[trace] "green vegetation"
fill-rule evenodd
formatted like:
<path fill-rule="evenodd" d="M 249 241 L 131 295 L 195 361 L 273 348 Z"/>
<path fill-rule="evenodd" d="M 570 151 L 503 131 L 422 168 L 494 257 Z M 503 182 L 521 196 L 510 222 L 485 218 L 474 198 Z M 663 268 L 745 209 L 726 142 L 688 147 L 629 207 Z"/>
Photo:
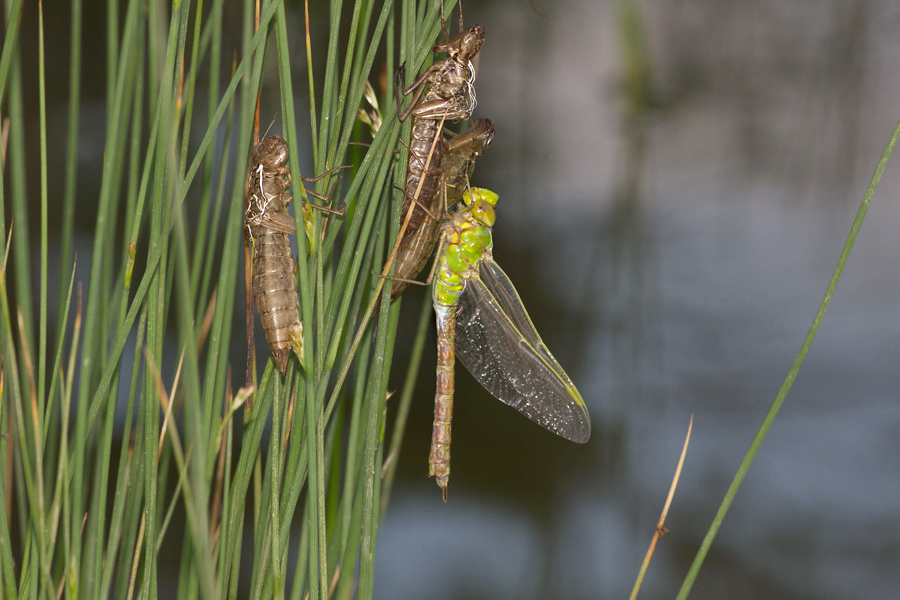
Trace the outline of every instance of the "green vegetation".
<path fill-rule="evenodd" d="M 162 584 L 177 585 L 178 598 L 286 597 L 371 597 L 375 542 L 393 478 L 413 379 L 388 413 L 387 388 L 399 303 L 377 320 L 367 318 L 384 282 L 377 276 L 396 231 L 400 196 L 390 183 L 404 174 L 405 156 L 390 85 L 379 86 L 378 73 L 392 75 L 403 60 L 410 78 L 423 66 L 440 31 L 437 3 L 356 1 L 319 7 L 328 24 L 304 24 L 304 7 L 263 0 L 256 29 L 253 1 L 244 1 L 239 17 L 223 0 L 106 2 L 105 22 L 90 25 L 106 32 L 104 56 L 82 54 L 86 7 L 74 0 L 69 14 L 54 6 L 53 20 L 69 17 L 67 46 L 47 38 L 39 4 L 6 1 L 0 79 L 5 134 L 0 202 L 3 228 L 0 337 L 3 345 L 0 466 L 0 598 L 157 598 Z M 290 144 L 299 247 L 297 276 L 306 335 L 305 372 L 293 358 L 283 379 L 268 361 L 254 389 L 242 388 L 243 366 L 230 364 L 228 348 L 245 346 L 243 327 L 233 328 L 235 311 L 243 312 L 244 185 L 258 96 L 281 100 L 275 126 Z M 52 47 L 53 61 L 69 60 L 67 129 L 48 135 L 45 67 Z M 302 210 L 301 161 L 309 151 L 315 175 L 345 164 L 353 167 L 316 182 L 316 191 L 347 207 L 345 218 Z M 102 152 L 83 145 L 85 79 L 106 79 Z M 379 88 L 383 125 L 375 136 L 357 118 L 368 80 Z M 76 164 L 83 159 L 102 161 L 97 198 L 83 193 Z M 90 252 L 76 257 L 76 218 L 94 218 Z M 40 138 L 26 135 L 26 106 L 39 112 Z M 38 77 L 23 74 L 23 57 L 40 56 Z M 398 415 L 389 443 L 383 441 L 386 415 Z M 59 297 L 51 293 L 50 273 L 60 265 Z M 65 166 L 48 164 L 48 146 L 65 157 Z M 311 37 L 326 39 L 325 49 L 312 46 Z M 39 221 L 39 245 L 28 225 Z M 310 139 L 297 126 L 309 119 Z M 308 96 L 308 117 L 297 101 Z"/>

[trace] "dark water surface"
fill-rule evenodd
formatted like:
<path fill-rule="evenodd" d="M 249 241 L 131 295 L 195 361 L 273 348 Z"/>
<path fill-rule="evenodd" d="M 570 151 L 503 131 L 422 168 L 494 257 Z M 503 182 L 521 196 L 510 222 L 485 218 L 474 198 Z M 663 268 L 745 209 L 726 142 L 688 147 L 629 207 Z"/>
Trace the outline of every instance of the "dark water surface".
<path fill-rule="evenodd" d="M 642 2 L 643 35 L 649 68 L 640 78 L 641 52 L 625 51 L 621 4 L 573 0 L 542 4 L 549 16 L 539 17 L 524 0 L 466 6 L 467 23 L 483 22 L 488 33 L 479 66 L 477 117 L 491 117 L 498 127 L 492 150 L 480 161 L 475 181 L 500 193 L 494 255 L 518 287 L 543 337 L 578 385 L 592 412 L 594 435 L 587 447 L 565 443 L 495 401 L 460 370 L 449 503 L 425 476 L 433 389 L 433 349 L 429 348 L 401 461 L 401 475 L 379 538 L 376 586 L 377 598 L 620 598 L 628 595 L 663 505 L 691 413 L 695 418 L 692 443 L 666 526 L 673 532 L 659 543 L 641 597 L 674 597 L 734 473 L 794 359 L 823 295 L 866 185 L 897 118 L 900 5 L 887 2 Z M 892 597 L 900 586 L 900 349 L 900 207 L 900 167 L 895 156 L 886 173 L 811 352 L 710 551 L 692 598 L 803 598 Z M 412 319 L 417 309 L 409 299 L 403 311 Z"/>

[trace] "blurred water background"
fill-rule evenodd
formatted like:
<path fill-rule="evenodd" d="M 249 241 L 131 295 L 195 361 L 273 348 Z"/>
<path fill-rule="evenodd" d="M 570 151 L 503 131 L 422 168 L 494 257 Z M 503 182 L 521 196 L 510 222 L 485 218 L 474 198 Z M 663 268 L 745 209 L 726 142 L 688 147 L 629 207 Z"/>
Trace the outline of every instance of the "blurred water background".
<path fill-rule="evenodd" d="M 526 0 L 463 4 L 467 23 L 484 23 L 488 35 L 478 65 L 476 116 L 496 121 L 495 143 L 478 164 L 474 182 L 500 193 L 494 256 L 514 280 L 545 341 L 579 386 L 592 412 L 594 435 L 585 448 L 557 439 L 499 403 L 461 373 L 454 419 L 453 472 L 447 505 L 425 476 L 433 380 L 433 349 L 429 346 L 401 462 L 402 474 L 378 542 L 378 598 L 623 598 L 630 590 L 661 510 L 691 413 L 696 422 L 684 472 L 666 524 L 672 533 L 660 541 L 643 589 L 643 597 L 673 597 L 751 440 L 785 375 L 815 314 L 866 185 L 898 116 L 900 5 L 890 2 L 601 2 L 570 0 L 540 3 L 547 16 L 536 14 Z M 898 162 L 889 165 L 813 349 L 720 531 L 694 589 L 695 598 L 890 598 L 900 586 L 900 362 Z"/>
<path fill-rule="evenodd" d="M 515 283 L 545 341 L 578 385 L 592 412 L 594 434 L 588 446 L 577 446 L 557 438 L 491 398 L 460 367 L 454 424 L 453 471 L 447 505 L 426 475 L 434 380 L 433 333 L 428 342 L 395 488 L 377 546 L 376 598 L 386 599 L 622 598 L 631 588 L 667 493 L 690 415 L 696 422 L 684 472 L 642 597 L 673 597 L 749 444 L 775 396 L 819 304 L 862 194 L 897 118 L 900 93 L 900 5 L 886 0 L 801 2 L 540 0 L 541 16 L 527 0 L 465 1 L 465 23 L 484 23 L 488 34 L 478 62 L 478 116 L 494 119 L 498 131 L 490 152 L 480 159 L 474 182 L 500 193 L 494 255 Z M 709 554 L 694 591 L 695 598 L 889 598 L 900 586 L 900 409 L 899 315 L 900 165 L 896 156 L 888 168 L 813 349 Z M 83 90 L 99 90 L 83 102 L 80 195 L 97 195 L 102 145 L 102 69 L 84 71 Z M 425 290 L 410 289 L 404 296 L 402 336 L 410 337 Z M 77 216 L 80 263 L 88 265 L 93 213 Z M 408 343 L 399 342 L 391 388 L 401 387 Z M 54 68 L 63 75 L 47 93 L 65 100 L 65 59 Z M 60 103 L 49 116 L 64 131 L 65 107 Z M 242 373 L 243 346 L 232 348 L 233 365 Z M 239 11 L 226 15 L 237 36 Z"/>

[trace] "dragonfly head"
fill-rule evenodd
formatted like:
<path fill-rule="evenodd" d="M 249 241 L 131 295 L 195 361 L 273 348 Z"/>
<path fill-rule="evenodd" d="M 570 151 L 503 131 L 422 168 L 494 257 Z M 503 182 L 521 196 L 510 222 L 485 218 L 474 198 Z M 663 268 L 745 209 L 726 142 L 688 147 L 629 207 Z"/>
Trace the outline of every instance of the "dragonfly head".
<path fill-rule="evenodd" d="M 433 51 L 437 53 L 446 53 L 455 60 L 468 61 L 477 54 L 485 37 L 484 27 L 481 25 L 475 25 L 468 28 L 445 42 L 440 42 L 434 46 Z"/>
<path fill-rule="evenodd" d="M 463 200 L 473 218 L 480 223 L 488 227 L 492 227 L 495 222 L 495 213 L 494 209 L 499 197 L 495 192 L 482 188 L 471 188 L 463 194 Z"/>
<path fill-rule="evenodd" d="M 288 146 L 285 140 L 277 134 L 273 134 L 260 141 L 253 149 L 253 156 L 254 162 L 263 166 L 266 171 L 278 171 L 282 169 L 286 166 L 288 159 Z"/>
<path fill-rule="evenodd" d="M 451 139 L 446 142 L 446 153 L 456 152 L 463 148 L 470 147 L 474 158 L 483 153 L 491 143 L 495 134 L 495 127 L 492 119 L 481 118 L 474 121 L 471 126 L 466 132 Z"/>
<path fill-rule="evenodd" d="M 491 143 L 495 133 L 495 128 L 492 120 L 485 118 L 480 118 L 472 126 L 475 138 L 479 140 L 481 144 L 481 148 L 480 152 L 484 152 Z"/>

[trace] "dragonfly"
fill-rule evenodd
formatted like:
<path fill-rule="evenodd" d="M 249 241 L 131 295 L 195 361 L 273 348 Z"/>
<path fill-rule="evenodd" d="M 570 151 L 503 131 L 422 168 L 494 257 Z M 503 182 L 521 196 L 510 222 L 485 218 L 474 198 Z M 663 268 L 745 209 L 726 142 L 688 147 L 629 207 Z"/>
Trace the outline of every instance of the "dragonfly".
<path fill-rule="evenodd" d="M 464 206 L 449 215 L 443 226 L 436 277 L 433 286 L 433 301 L 437 324 L 438 352 L 434 421 L 428 473 L 434 477 L 446 501 L 450 469 L 451 422 L 454 392 L 455 356 L 482 386 L 499 400 L 511 406 L 539 425 L 564 438 L 577 443 L 587 443 L 591 430 L 590 419 L 584 400 L 571 380 L 540 338 L 513 284 L 493 258 L 492 228 L 494 224 L 497 194 L 484 188 L 471 188 L 463 193 Z"/>

